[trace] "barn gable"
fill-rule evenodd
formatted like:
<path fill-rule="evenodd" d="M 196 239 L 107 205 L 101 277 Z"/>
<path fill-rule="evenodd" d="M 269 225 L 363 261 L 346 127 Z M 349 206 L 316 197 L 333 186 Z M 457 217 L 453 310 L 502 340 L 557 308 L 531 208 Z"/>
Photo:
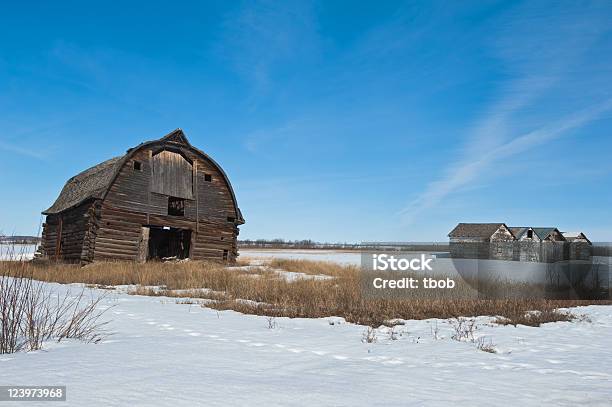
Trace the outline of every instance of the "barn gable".
<path fill-rule="evenodd" d="M 589 244 L 592 244 L 590 240 L 588 239 L 584 233 L 580 232 L 562 232 L 562 234 L 566 241 L 571 242 L 585 242 Z"/>
<path fill-rule="evenodd" d="M 175 152 L 164 149 L 153 154 L 152 153 L 151 192 L 180 198 L 193 199 L 193 162 L 183 155 Z"/>
<path fill-rule="evenodd" d="M 181 129 L 177 129 L 169 133 L 160 139 L 161 141 L 170 142 L 171 142 L 188 146 L 191 146 L 186 136 L 182 130 Z"/>

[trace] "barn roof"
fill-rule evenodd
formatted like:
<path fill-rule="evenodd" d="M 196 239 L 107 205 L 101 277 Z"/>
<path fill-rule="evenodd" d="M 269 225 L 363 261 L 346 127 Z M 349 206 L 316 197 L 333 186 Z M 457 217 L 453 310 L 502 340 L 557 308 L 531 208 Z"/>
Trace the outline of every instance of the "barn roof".
<path fill-rule="evenodd" d="M 113 179 L 115 174 L 123 163 L 124 155 L 107 160 L 88 169 L 69 179 L 64 186 L 59 196 L 51 207 L 42 213 L 45 214 L 55 214 L 78 205 L 86 200 L 94 198 L 102 198 Z"/>
<path fill-rule="evenodd" d="M 509 227 L 510 230 L 516 239 L 518 239 L 530 228 L 526 227 Z"/>
<path fill-rule="evenodd" d="M 558 229 L 554 227 L 535 227 L 533 228 L 532 228 L 541 240 L 545 240 L 548 237 L 555 231 Z"/>
<path fill-rule="evenodd" d="M 501 227 L 506 225 L 503 223 L 460 223 L 447 235 L 450 237 L 472 237 L 489 238 Z"/>
<path fill-rule="evenodd" d="M 219 164 L 215 162 L 212 158 L 205 153 L 191 145 L 181 129 L 176 129 L 158 140 L 144 142 L 133 148 L 128 149 L 125 155 L 107 160 L 88 169 L 69 179 L 64 186 L 59 196 L 51 207 L 42 213 L 46 215 L 59 213 L 76 206 L 90 199 L 103 199 L 120 170 L 123 165 L 136 151 L 149 145 L 161 142 L 171 143 L 188 147 L 194 150 L 204 158 L 209 161 L 216 167 L 223 177 L 227 184 L 232 197 L 237 215 L 237 222 L 244 223 L 244 219 L 238 206 L 232 186 L 226 174 Z"/>
<path fill-rule="evenodd" d="M 542 240 L 545 240 L 549 236 L 555 231 L 558 231 L 558 229 L 554 227 L 510 227 L 511 232 L 512 232 L 516 239 L 520 239 L 521 236 L 526 233 L 528 229 L 532 229 L 537 236 Z"/>

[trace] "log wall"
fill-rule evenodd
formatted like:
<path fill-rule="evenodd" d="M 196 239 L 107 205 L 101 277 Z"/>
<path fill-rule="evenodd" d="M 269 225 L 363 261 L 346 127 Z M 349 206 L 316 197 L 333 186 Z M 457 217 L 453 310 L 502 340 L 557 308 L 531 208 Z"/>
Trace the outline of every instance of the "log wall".
<path fill-rule="evenodd" d="M 72 262 L 87 262 L 91 260 L 93 253 L 93 245 L 95 238 L 94 224 L 95 210 L 94 205 L 90 201 L 59 214 L 48 215 L 43 226 L 43 232 L 41 242 L 41 251 L 48 259 Z"/>

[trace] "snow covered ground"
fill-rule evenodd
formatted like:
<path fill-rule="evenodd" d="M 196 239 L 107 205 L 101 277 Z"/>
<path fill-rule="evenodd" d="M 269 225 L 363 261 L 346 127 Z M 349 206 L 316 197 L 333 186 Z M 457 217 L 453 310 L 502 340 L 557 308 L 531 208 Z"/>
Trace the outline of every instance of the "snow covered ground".
<path fill-rule="evenodd" d="M 36 245 L 30 245 L 12 244 L 0 243 L 0 260 L 28 260 L 33 258 L 36 250 Z"/>
<path fill-rule="evenodd" d="M 387 327 L 377 330 L 375 343 L 363 343 L 364 327 L 345 323 L 340 318 L 310 319 L 278 318 L 274 320 L 227 311 L 219 312 L 192 304 L 177 304 L 173 298 L 132 296 L 116 291 L 93 290 L 94 295 L 108 293 L 103 301 L 113 334 L 100 344 L 86 344 L 73 341 L 49 344 L 43 351 L 0 356 L 0 385 L 66 385 L 68 400 L 66 406 L 151 406 L 166 405 L 189 406 L 226 406 L 327 405 L 344 406 L 367 405 L 537 405 L 610 405 L 612 398 L 612 306 L 588 306 L 575 311 L 587 315 L 590 321 L 552 323 L 538 328 L 493 325 L 487 317 L 478 318 L 476 335 L 494 343 L 498 353 L 492 354 L 477 350 L 475 343 L 451 340 L 454 329 L 447 320 L 408 321 L 395 329 L 394 341 Z M 79 287 L 48 284 L 48 288 L 60 293 L 67 289 L 77 294 Z"/>

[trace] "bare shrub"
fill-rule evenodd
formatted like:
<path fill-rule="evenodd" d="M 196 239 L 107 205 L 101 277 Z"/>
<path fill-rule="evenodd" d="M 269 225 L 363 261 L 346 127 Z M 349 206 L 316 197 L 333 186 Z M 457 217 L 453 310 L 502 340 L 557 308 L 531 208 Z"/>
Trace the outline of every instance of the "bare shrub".
<path fill-rule="evenodd" d="M 275 318 L 273 317 L 266 317 L 267 324 L 267 328 L 270 329 L 275 329 L 279 326 L 278 325 Z"/>
<path fill-rule="evenodd" d="M 438 324 L 436 320 L 433 325 L 430 325 L 430 330 L 431 334 L 435 340 L 439 340 L 440 338 Z"/>
<path fill-rule="evenodd" d="M 481 337 L 476 341 L 476 345 L 477 349 L 488 353 L 497 353 L 497 351 L 493 342 L 491 338 Z"/>
<path fill-rule="evenodd" d="M 389 339 L 394 340 L 398 340 L 401 335 L 401 333 L 396 331 L 394 328 L 390 328 L 389 335 Z"/>
<path fill-rule="evenodd" d="M 55 294 L 47 289 L 44 284 L 32 279 L 32 275 L 27 273 L 25 268 L 18 268 L 15 273 L 0 275 L 0 354 L 41 349 L 45 341 L 53 339 L 59 341 L 68 338 L 72 338 L 87 342 L 98 342 L 103 338 L 105 322 L 99 322 L 105 311 L 98 308 L 103 296 L 86 300 L 83 290 L 73 298 L 68 291 L 64 296 Z"/>
<path fill-rule="evenodd" d="M 457 341 L 466 341 L 473 342 L 475 341 L 474 334 L 477 329 L 476 321 L 473 319 L 469 319 L 460 317 L 452 320 L 451 319 L 450 323 L 454 330 L 454 334 L 450 337 Z"/>
<path fill-rule="evenodd" d="M 367 327 L 365 331 L 363 332 L 362 337 L 362 342 L 365 343 L 373 343 L 377 342 L 377 338 L 375 329 L 371 327 Z"/>

